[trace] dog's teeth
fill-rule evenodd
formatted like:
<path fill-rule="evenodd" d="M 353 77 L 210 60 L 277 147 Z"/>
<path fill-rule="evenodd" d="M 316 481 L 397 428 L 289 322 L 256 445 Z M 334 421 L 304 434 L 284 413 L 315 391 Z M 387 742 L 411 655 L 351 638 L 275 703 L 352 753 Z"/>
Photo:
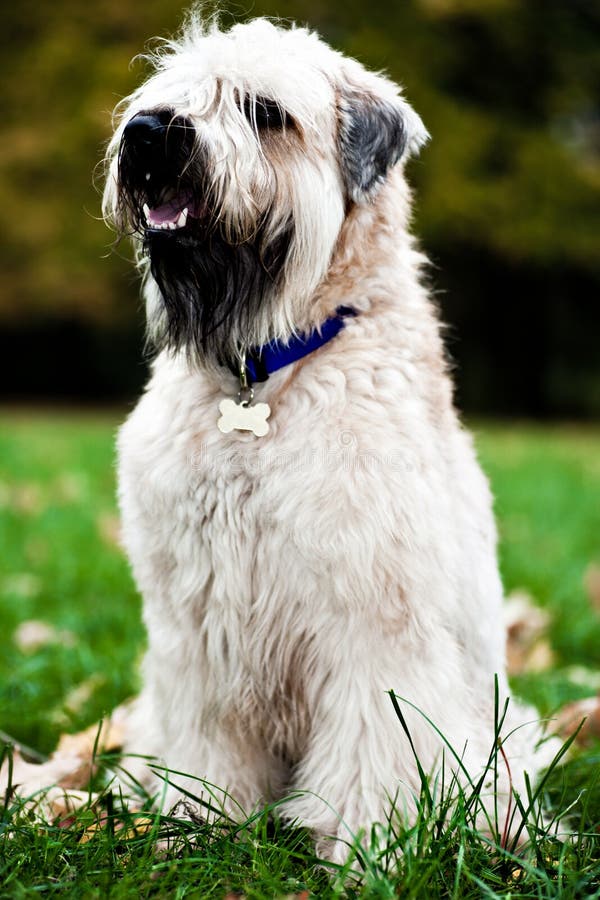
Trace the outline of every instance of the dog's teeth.
<path fill-rule="evenodd" d="M 152 212 L 147 203 L 143 203 L 143 211 L 147 224 L 154 229 L 159 230 L 174 230 L 182 228 L 186 225 L 189 210 L 187 207 L 181 211 L 176 221 L 154 222 L 152 216 Z"/>

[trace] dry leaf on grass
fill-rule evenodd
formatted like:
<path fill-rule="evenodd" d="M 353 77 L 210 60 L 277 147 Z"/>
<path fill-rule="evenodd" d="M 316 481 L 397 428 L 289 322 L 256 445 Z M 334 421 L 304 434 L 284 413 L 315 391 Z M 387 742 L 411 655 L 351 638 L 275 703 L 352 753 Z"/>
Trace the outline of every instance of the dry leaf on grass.
<path fill-rule="evenodd" d="M 77 734 L 61 736 L 57 750 L 43 763 L 32 763 L 25 760 L 20 750 L 16 746 L 12 752 L 12 764 L 7 756 L 0 769 L 0 797 L 11 790 L 24 800 L 31 798 L 43 819 L 51 815 L 52 821 L 60 817 L 63 807 L 69 815 L 83 804 L 82 796 L 89 797 L 88 792 L 83 790 L 96 770 L 95 749 L 96 754 L 117 749 L 122 746 L 129 712 L 129 704 L 123 704 L 114 711 L 110 718 Z"/>
<path fill-rule="evenodd" d="M 77 685 L 67 693 L 63 705 L 64 709 L 73 714 L 78 713 L 91 698 L 97 689 L 103 686 L 106 682 L 106 678 L 98 672 Z"/>
<path fill-rule="evenodd" d="M 584 575 L 584 586 L 592 608 L 596 614 L 600 615 L 600 564 L 592 563 L 588 567 Z"/>
<path fill-rule="evenodd" d="M 50 555 L 50 543 L 37 535 L 33 535 L 26 540 L 24 547 L 25 556 L 28 562 L 34 566 L 36 566 L 47 561 Z"/>
<path fill-rule="evenodd" d="M 134 840 L 149 832 L 156 824 L 155 818 L 147 815 L 135 815 L 135 810 L 130 806 L 127 811 L 134 816 L 129 815 L 127 821 L 113 821 L 113 827 L 115 836 L 121 841 L 125 841 Z M 80 844 L 89 843 L 97 834 L 101 834 L 106 825 L 106 816 L 100 816 L 97 821 L 92 824 L 85 829 L 79 841 Z"/>
<path fill-rule="evenodd" d="M 92 757 L 95 745 L 98 752 L 110 752 L 120 749 L 123 745 L 130 707 L 126 702 L 115 709 L 110 717 L 89 727 L 83 731 L 75 734 L 63 734 L 59 740 L 57 751 L 66 755 L 76 755 L 82 757 Z"/>
<path fill-rule="evenodd" d="M 111 547 L 115 547 L 121 549 L 121 531 L 120 520 L 118 516 L 111 514 L 101 514 L 97 519 L 97 528 L 100 536 L 104 543 Z"/>
<path fill-rule="evenodd" d="M 10 505 L 15 511 L 27 514 L 36 514 L 40 512 L 43 506 L 41 485 L 32 482 L 16 485 L 11 492 Z"/>
<path fill-rule="evenodd" d="M 52 712 L 51 717 L 53 724 L 60 728 L 67 728 L 71 721 L 71 717 L 79 713 L 91 698 L 97 689 L 103 686 L 106 682 L 106 678 L 98 672 L 77 685 L 68 692 L 60 707 Z"/>
<path fill-rule="evenodd" d="M 13 640 L 17 647 L 24 653 L 32 653 L 45 646 L 52 644 L 56 644 L 66 647 L 73 647 L 77 641 L 74 633 L 65 629 L 59 630 L 49 623 L 39 620 L 28 620 L 20 624 L 14 633 Z"/>
<path fill-rule="evenodd" d="M 156 821 L 153 817 L 145 815 L 133 816 L 128 822 L 123 824 L 115 829 L 116 834 L 120 840 L 133 840 L 149 832 L 155 826 Z"/>
<path fill-rule="evenodd" d="M 310 891 L 302 891 L 298 894 L 281 894 L 276 900 L 309 900 L 310 895 Z M 246 895 L 244 894 L 236 894 L 232 893 L 230 894 L 226 894 L 223 900 L 247 900 Z"/>
<path fill-rule="evenodd" d="M 515 591 L 506 598 L 504 609 L 504 619 L 507 635 L 507 645 L 506 650 L 508 671 L 511 676 L 528 671 L 543 671 L 551 667 L 554 662 L 553 652 L 546 635 L 550 622 L 550 617 L 548 612 L 535 605 L 530 595 L 523 591 Z"/>
<path fill-rule="evenodd" d="M 595 740 L 600 739 L 600 693 L 599 695 L 570 703 L 563 707 L 557 714 L 553 723 L 554 729 L 565 739 L 571 736 L 579 727 L 585 718 L 584 723 L 576 738 L 576 743 L 582 746 L 588 745 Z"/>
<path fill-rule="evenodd" d="M 308 890 L 301 891 L 303 892 L 292 894 L 282 895 L 276 900 L 309 900 L 310 894 Z M 228 893 L 224 898 L 224 900 L 247 900 L 246 895 L 235 893 Z"/>
<path fill-rule="evenodd" d="M 22 598 L 29 599 L 37 596 L 42 591 L 42 581 L 37 575 L 27 572 L 9 574 L 2 580 L 1 589 L 3 594 L 14 594 Z"/>
<path fill-rule="evenodd" d="M 47 761 L 39 764 L 31 763 L 24 760 L 19 750 L 15 748 L 12 754 L 12 768 L 7 758 L 0 770 L 0 794 L 20 797 L 31 811 L 42 821 L 66 827 L 72 823 L 78 811 L 85 807 L 93 807 L 97 800 L 97 795 L 84 790 L 71 788 L 71 784 L 76 783 L 82 785 L 89 781 L 91 770 L 90 761 L 83 761 L 78 757 L 56 754 Z"/>
<path fill-rule="evenodd" d="M 81 757 L 74 754 L 56 753 L 43 763 L 34 763 L 26 761 L 23 757 L 19 749 L 15 748 L 12 752 L 12 770 L 8 758 L 4 760 L 0 773 L 0 795 L 5 794 L 10 787 L 17 789 L 20 796 L 27 797 L 54 786 L 69 787 L 75 782 L 81 787 L 89 777 L 91 760 L 83 761 Z"/>
<path fill-rule="evenodd" d="M 44 794 L 42 799 L 36 806 L 38 813 L 46 820 L 58 825 L 62 828 L 67 828 L 73 825 L 79 812 L 84 809 L 96 809 L 100 795 L 86 791 L 53 787 Z"/>
<path fill-rule="evenodd" d="M 571 683 L 585 688 L 591 691 L 600 691 L 600 670 L 591 668 L 584 666 L 579 665 L 566 667 L 563 671 L 565 676 Z"/>
<path fill-rule="evenodd" d="M 56 480 L 53 486 L 53 493 L 60 502 L 74 503 L 82 501 L 86 496 L 88 492 L 88 486 L 87 479 L 84 473 L 80 472 L 63 472 Z"/>
<path fill-rule="evenodd" d="M 299 893 L 284 895 L 280 895 L 276 900 L 309 900 L 310 895 L 309 891 L 306 890 Z M 224 900 L 247 900 L 246 895 L 235 893 L 228 893 L 224 898 Z"/>

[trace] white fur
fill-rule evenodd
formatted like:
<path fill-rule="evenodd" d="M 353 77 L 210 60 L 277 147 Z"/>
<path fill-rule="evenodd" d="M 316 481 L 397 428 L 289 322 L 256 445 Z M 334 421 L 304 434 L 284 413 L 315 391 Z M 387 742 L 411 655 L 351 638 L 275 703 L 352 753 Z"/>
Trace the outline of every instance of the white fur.
<path fill-rule="evenodd" d="M 279 301 L 279 320 L 259 323 L 255 337 L 288 334 L 324 320 L 342 303 L 360 311 L 334 340 L 298 363 L 282 369 L 256 388 L 256 400 L 271 405 L 268 435 L 218 430 L 219 401 L 236 394 L 236 381 L 226 370 L 190 366 L 182 356 L 160 355 L 146 391 L 119 435 L 119 492 L 125 543 L 143 599 L 148 641 L 143 684 L 128 750 L 154 755 L 174 770 L 203 778 L 225 790 L 248 812 L 263 802 L 302 789 L 281 811 L 313 828 L 318 839 L 331 834 L 342 840 L 384 818 L 388 799 L 398 793 L 409 810 L 418 782 L 415 762 L 386 692 L 393 689 L 435 722 L 477 778 L 493 746 L 494 675 L 498 675 L 502 700 L 507 694 L 495 530 L 489 488 L 455 412 L 436 312 L 419 277 L 423 261 L 408 233 L 409 197 L 400 164 L 391 171 L 374 198 L 346 211 L 336 143 L 336 97 L 347 85 L 403 105 L 408 114 L 409 148 L 415 150 L 427 134 L 394 85 L 337 54 L 304 29 L 284 30 L 260 19 L 224 34 L 194 26 L 158 60 L 158 72 L 124 104 L 111 152 L 116 154 L 124 122 L 139 110 L 165 103 L 192 117 L 220 160 L 214 176 L 222 185 L 223 215 L 252 223 L 252 197 L 259 206 L 286 185 L 275 206 L 275 217 L 292 212 L 299 229 L 298 244 Z M 269 156 L 231 113 L 232 88 L 213 106 L 215 77 L 280 101 L 303 125 L 305 149 L 292 148 L 283 163 Z M 441 741 L 422 715 L 405 706 L 413 740 L 425 770 L 439 766 Z M 505 743 L 515 784 L 521 789 L 535 730 L 519 730 Z M 510 727 L 536 716 L 511 704 Z M 507 804 L 507 773 L 500 768 L 500 814 Z M 115 168 L 107 188 L 107 210 L 116 206 Z M 156 314 L 156 287 L 147 282 L 151 316 Z M 175 775 L 172 780 L 198 793 L 198 783 Z M 323 851 L 342 859 L 342 843 Z M 172 786 L 164 802 L 170 807 L 179 794 Z"/>

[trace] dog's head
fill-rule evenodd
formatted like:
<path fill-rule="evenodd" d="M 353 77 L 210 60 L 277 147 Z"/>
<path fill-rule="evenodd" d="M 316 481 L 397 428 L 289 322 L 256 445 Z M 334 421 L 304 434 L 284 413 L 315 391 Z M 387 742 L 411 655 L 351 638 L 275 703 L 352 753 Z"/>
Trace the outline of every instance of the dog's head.
<path fill-rule="evenodd" d="M 118 125 L 108 150 L 109 173 L 104 198 L 104 211 L 120 232 L 137 235 L 147 273 L 146 288 L 150 338 L 158 348 L 171 347 L 222 361 L 234 357 L 239 344 L 254 345 L 276 337 L 286 338 L 306 320 L 306 307 L 326 273 L 346 215 L 354 204 L 371 203 L 391 168 L 425 141 L 428 133 L 393 83 L 335 52 L 306 29 L 278 27 L 262 18 L 224 32 L 192 20 L 179 40 L 167 44 L 153 59 L 155 73 L 117 108 Z"/>

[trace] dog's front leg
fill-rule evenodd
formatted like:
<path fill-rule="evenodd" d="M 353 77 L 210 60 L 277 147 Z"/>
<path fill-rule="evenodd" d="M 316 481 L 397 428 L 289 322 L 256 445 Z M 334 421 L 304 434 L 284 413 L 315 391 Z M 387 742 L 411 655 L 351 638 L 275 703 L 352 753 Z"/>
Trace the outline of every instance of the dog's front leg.
<path fill-rule="evenodd" d="M 462 750 L 465 742 L 465 717 L 469 717 L 469 703 L 457 686 L 450 691 L 454 653 L 452 646 L 447 648 L 446 665 L 435 659 L 435 653 L 413 645 L 414 641 L 400 635 L 385 634 L 361 617 L 361 622 L 349 622 L 343 617 L 327 631 L 336 638 L 327 649 L 327 665 L 323 664 L 321 684 L 314 687 L 312 725 L 306 752 L 297 766 L 293 786 L 300 794 L 291 796 L 282 811 L 287 819 L 300 821 L 314 831 L 319 855 L 338 863 L 345 862 L 351 845 L 358 839 L 367 844 L 373 823 L 385 823 L 391 810 L 405 820 L 413 818 L 420 789 L 420 779 L 413 746 L 426 773 L 433 772 L 441 757 L 442 741 L 425 716 L 436 722 Z M 395 712 L 389 693 L 390 689 L 410 699 L 425 715 L 408 704 L 401 705 L 411 735 L 412 747 Z M 479 745 L 478 735 L 474 735 L 475 744 Z"/>
<path fill-rule="evenodd" d="M 198 816 L 208 819 L 211 807 L 239 821 L 263 803 L 279 785 L 281 774 L 274 763 L 251 736 L 241 729 L 235 700 L 227 686 L 219 681 L 196 659 L 196 671 L 190 672 L 190 661 L 183 652 L 178 657 L 166 656 L 151 644 L 144 663 L 145 683 L 143 692 L 137 699 L 127 734 L 126 753 L 144 754 L 144 761 L 133 756 L 123 764 L 127 770 L 134 766 L 133 774 L 156 799 L 156 805 L 167 813 L 181 802 L 190 805 Z"/>

